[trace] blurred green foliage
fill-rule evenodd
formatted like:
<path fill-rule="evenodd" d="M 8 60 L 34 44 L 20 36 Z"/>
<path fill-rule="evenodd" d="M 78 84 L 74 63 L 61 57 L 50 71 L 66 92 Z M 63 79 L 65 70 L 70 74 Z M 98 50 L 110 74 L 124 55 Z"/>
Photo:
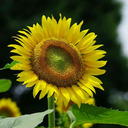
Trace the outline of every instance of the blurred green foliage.
<path fill-rule="evenodd" d="M 89 32 L 95 32 L 98 36 L 96 39 L 98 44 L 104 44 L 103 49 L 107 51 L 107 54 L 104 60 L 109 60 L 105 68 L 107 70 L 106 74 L 100 77 L 104 83 L 103 86 L 105 88 L 105 92 L 100 91 L 102 90 L 97 90 L 97 95 L 95 95 L 97 105 L 100 106 L 117 108 L 122 105 L 117 105 L 113 100 L 110 95 L 113 90 L 120 90 L 127 93 L 128 87 L 127 85 L 128 81 L 128 74 L 127 58 L 124 57 L 121 52 L 121 45 L 117 38 L 118 37 L 117 32 L 117 28 L 120 22 L 121 18 L 121 13 L 120 15 L 121 8 L 121 4 L 113 0 L 55 0 L 4 0 L 0 2 L 0 68 L 4 66 L 7 63 L 12 61 L 9 58 L 10 54 L 10 48 L 7 48 L 7 45 L 11 43 L 15 43 L 11 37 L 17 34 L 17 30 L 21 30 L 27 26 L 32 26 L 33 24 L 38 22 L 41 23 L 41 17 L 43 14 L 50 17 L 52 13 L 56 19 L 59 19 L 59 13 L 62 13 L 62 16 L 66 16 L 67 18 L 72 17 L 72 24 L 75 22 L 80 23 L 80 21 L 84 20 L 84 25 L 83 23 L 82 29 L 90 29 Z M 46 98 L 39 101 L 38 98 L 33 99 L 32 94 L 32 89 L 20 95 L 16 95 L 15 91 L 18 84 L 19 83 L 15 82 L 16 76 L 11 74 L 18 73 L 15 71 L 5 70 L 0 72 L 0 78 L 9 78 L 13 80 L 13 85 L 10 90 L 10 92 L 0 95 L 0 97 L 11 97 L 18 102 L 22 113 L 31 113 L 39 111 L 43 111 L 47 109 L 46 102 Z M 109 127 L 107 125 L 94 125 L 95 128 Z M 113 125 L 109 126 L 112 128 L 118 128 L 118 126 Z M 127 104 L 123 104 L 124 106 L 128 106 L 128 102 L 125 103 Z M 125 110 L 123 106 L 119 109 Z M 46 117 L 44 121 L 47 121 Z M 45 123 L 44 126 L 48 126 Z M 20 87 L 20 92 L 22 89 Z M 120 128 L 124 127 L 119 126 Z M 111 94 L 114 95 L 114 93 Z"/>
<path fill-rule="evenodd" d="M 2 93 L 8 91 L 10 88 L 12 83 L 11 80 L 5 79 L 0 79 L 0 93 Z"/>

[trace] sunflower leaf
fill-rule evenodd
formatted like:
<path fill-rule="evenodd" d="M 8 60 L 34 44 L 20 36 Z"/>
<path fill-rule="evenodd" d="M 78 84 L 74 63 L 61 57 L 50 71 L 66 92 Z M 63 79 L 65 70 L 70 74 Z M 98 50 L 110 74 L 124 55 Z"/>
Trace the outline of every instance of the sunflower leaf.
<path fill-rule="evenodd" d="M 76 119 L 75 120 L 71 125 L 70 128 L 74 127 L 81 124 L 88 123 L 92 123 L 107 124 L 116 124 L 126 126 L 128 126 L 128 111 L 122 111 L 114 110 L 106 108 L 94 106 L 86 104 L 82 104 L 80 108 L 80 110 L 77 105 L 74 105 L 72 109 L 72 111 Z"/>
<path fill-rule="evenodd" d="M 11 86 L 12 83 L 11 80 L 5 79 L 0 79 L 0 92 L 5 92 L 9 90 Z"/>
<path fill-rule="evenodd" d="M 8 69 L 12 67 L 17 63 L 19 63 L 17 61 L 13 61 L 9 64 L 8 62 L 3 68 L 0 68 L 0 70 Z"/>
<path fill-rule="evenodd" d="M 43 121 L 44 117 L 45 116 L 50 113 L 53 112 L 53 109 L 48 109 L 50 110 L 47 110 L 43 112 L 35 113 L 33 114 L 23 115 L 19 117 L 12 117 L 1 119 L 0 120 L 0 128 L 35 128 L 37 126 Z"/>

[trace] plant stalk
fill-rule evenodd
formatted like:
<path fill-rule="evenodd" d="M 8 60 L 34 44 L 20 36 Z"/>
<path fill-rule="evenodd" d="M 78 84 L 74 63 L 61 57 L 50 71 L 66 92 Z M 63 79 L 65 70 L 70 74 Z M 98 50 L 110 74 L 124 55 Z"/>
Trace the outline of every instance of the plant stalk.
<path fill-rule="evenodd" d="M 53 95 L 49 98 L 48 99 L 48 109 L 54 109 L 54 111 L 52 113 L 48 114 L 48 128 L 55 128 L 55 106 L 54 99 L 54 95 Z"/>

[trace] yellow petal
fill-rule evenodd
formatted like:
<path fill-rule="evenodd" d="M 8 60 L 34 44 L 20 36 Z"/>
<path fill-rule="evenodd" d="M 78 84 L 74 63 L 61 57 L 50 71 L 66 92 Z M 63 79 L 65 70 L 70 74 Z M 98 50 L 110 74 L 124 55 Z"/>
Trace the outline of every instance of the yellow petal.
<path fill-rule="evenodd" d="M 106 71 L 107 70 L 93 68 L 87 68 L 86 71 L 86 73 L 93 75 L 101 75 L 105 73 Z"/>
<path fill-rule="evenodd" d="M 24 35 L 24 36 L 28 36 L 31 32 L 30 31 L 25 29 L 25 31 L 17 31 L 20 33 Z"/>
<path fill-rule="evenodd" d="M 48 17 L 47 20 L 46 25 L 47 23 L 47 27 L 46 27 L 48 31 L 49 37 L 53 36 L 53 31 L 57 30 L 56 29 L 54 30 L 52 29 L 53 27 L 52 21 L 50 17 Z"/>
<path fill-rule="evenodd" d="M 106 55 L 103 55 L 107 53 L 103 50 L 97 50 L 93 51 L 91 53 L 85 54 L 84 53 L 83 57 L 85 60 L 86 61 L 92 61 L 100 59 L 104 57 Z"/>
<path fill-rule="evenodd" d="M 17 50 L 25 54 L 25 55 L 30 56 L 32 54 L 30 52 L 25 49 L 21 46 L 19 45 L 11 44 L 7 46 L 9 47 L 13 47 Z"/>
<path fill-rule="evenodd" d="M 80 38 L 83 38 L 81 37 L 81 34 L 79 38 L 79 34 L 80 34 L 80 29 L 83 23 L 83 21 L 80 22 L 80 24 L 75 27 L 74 27 L 74 31 L 71 31 L 72 33 L 70 38 L 70 42 L 72 42 L 73 44 L 76 44 L 79 41 Z M 83 31 L 82 33 L 85 33 L 85 31 Z M 71 27 L 71 28 L 73 28 Z M 73 30 L 73 29 L 72 29 Z M 69 35 L 68 36 L 69 36 Z"/>
<path fill-rule="evenodd" d="M 54 85 L 53 86 L 55 93 L 54 92 L 55 102 L 57 101 L 59 95 L 59 91 L 57 87 Z"/>
<path fill-rule="evenodd" d="M 81 83 L 79 82 L 76 83 L 84 90 L 92 97 L 93 97 L 93 95 L 92 91 Z"/>
<path fill-rule="evenodd" d="M 79 33 L 77 39 L 76 38 L 76 43 L 75 46 L 79 41 L 83 40 L 82 39 L 88 31 L 88 29 L 86 30 L 84 30 Z"/>
<path fill-rule="evenodd" d="M 24 31 L 20 31 L 20 33 L 25 34 L 23 35 L 27 36 L 27 41 L 29 41 L 32 43 L 29 43 L 35 46 L 37 44 L 32 35 L 31 34 L 33 33 L 30 32 L 28 33 Z M 28 26 L 27 27 L 31 30 L 32 27 Z M 17 36 L 22 37 L 20 35 Z"/>
<path fill-rule="evenodd" d="M 70 101 L 70 96 L 68 92 L 64 87 L 61 87 L 59 88 L 61 93 L 65 99 L 64 101 L 65 105 L 66 106 L 67 106 L 69 101 Z"/>
<path fill-rule="evenodd" d="M 100 84 L 103 84 L 101 80 L 94 76 L 90 75 L 89 78 L 91 81 L 96 82 Z"/>
<path fill-rule="evenodd" d="M 52 20 L 51 18 L 49 25 L 50 23 L 50 27 L 51 33 L 53 37 L 57 37 L 57 28 L 56 30 L 57 26 L 57 22 L 53 16 L 52 14 Z"/>
<path fill-rule="evenodd" d="M 75 86 L 77 85 L 72 85 L 72 87 L 75 93 L 80 97 L 83 102 L 85 98 L 83 93 L 80 88 L 81 87 Z"/>
<path fill-rule="evenodd" d="M 95 89 L 94 88 L 91 84 L 88 83 L 90 82 L 86 83 L 83 79 L 78 80 L 85 86 L 90 89 L 95 93 L 96 93 Z"/>
<path fill-rule="evenodd" d="M 78 98 L 77 96 L 74 91 L 74 89 L 73 91 L 71 87 L 68 87 L 66 88 L 70 96 L 71 100 L 79 106 L 80 109 L 80 104 L 81 104 L 79 96 Z"/>
<path fill-rule="evenodd" d="M 16 39 L 13 39 L 21 45 L 23 46 L 21 47 L 24 47 L 27 51 L 31 52 L 32 48 L 31 50 L 31 47 L 20 40 Z"/>
<path fill-rule="evenodd" d="M 37 81 L 37 82 L 33 89 L 33 97 L 35 98 L 38 93 L 41 89 L 40 85 L 40 81 Z"/>
<path fill-rule="evenodd" d="M 18 54 L 26 58 L 30 58 L 31 57 L 18 50 L 14 49 L 9 52 L 12 52 Z"/>
<path fill-rule="evenodd" d="M 89 67 L 98 68 L 102 67 L 106 65 L 107 61 L 86 61 L 85 64 Z"/>
<path fill-rule="evenodd" d="M 79 51 L 83 54 L 86 54 L 91 52 L 100 47 L 103 46 L 102 43 L 101 45 L 89 46 L 91 47 L 84 48 L 81 50 Z"/>
<path fill-rule="evenodd" d="M 49 84 L 48 85 L 48 94 L 47 98 L 51 97 L 52 96 L 54 92 L 54 88 L 53 85 Z"/>
<path fill-rule="evenodd" d="M 57 33 L 57 37 L 61 36 L 60 35 L 60 31 L 61 32 L 60 30 L 63 28 L 62 24 L 63 20 L 62 22 L 62 16 L 60 14 L 60 18 L 58 22 L 57 29 L 58 30 Z M 62 27 L 61 28 L 61 26 L 62 26 Z"/>
<path fill-rule="evenodd" d="M 57 101 L 57 104 L 61 106 L 64 105 L 64 100 L 65 100 L 63 96 L 60 91 L 60 88 L 59 91 L 59 97 Z"/>
<path fill-rule="evenodd" d="M 25 45 L 31 49 L 33 49 L 35 46 L 31 40 L 26 37 L 21 35 L 16 35 L 18 36 L 13 36 L 13 38 L 18 39 L 15 41 L 20 40 L 17 42 L 21 43 L 19 41 L 23 42 Z M 28 49 L 28 51 L 29 51 L 29 50 Z"/>
<path fill-rule="evenodd" d="M 49 37 L 47 25 L 47 21 L 45 16 L 43 14 L 42 19 L 42 24 L 43 30 L 43 34 L 47 39 Z"/>
<path fill-rule="evenodd" d="M 25 71 L 21 72 L 19 75 L 18 73 L 18 77 L 21 77 L 16 80 L 18 81 L 24 81 L 24 84 L 26 84 L 26 83 L 34 81 L 38 79 L 38 76 L 32 71 Z"/>
<path fill-rule="evenodd" d="M 30 60 L 25 58 L 21 56 L 12 56 L 10 57 L 13 61 L 14 60 L 21 63 L 30 64 L 32 62 Z"/>
<path fill-rule="evenodd" d="M 30 82 L 26 84 L 26 88 L 29 87 L 31 87 L 35 85 L 37 81 L 36 79 L 36 81 Z"/>
<path fill-rule="evenodd" d="M 44 90 L 47 90 L 47 86 L 46 85 L 44 86 L 44 84 L 47 84 L 43 82 L 42 80 L 38 80 L 35 86 L 34 86 L 34 88 L 33 88 L 33 95 L 35 99 L 35 97 L 41 89 L 41 91 L 43 91 L 41 92 L 40 97 L 42 97 L 43 98 L 42 92 L 44 92 Z M 43 84 L 44 83 L 44 84 Z M 43 85 L 42 84 L 43 84 Z M 40 99 L 41 99 L 41 98 Z"/>
<path fill-rule="evenodd" d="M 43 90 L 47 85 L 46 81 L 42 80 L 40 80 L 40 85 Z"/>
<path fill-rule="evenodd" d="M 70 17 L 67 21 L 65 17 L 62 19 L 60 16 L 60 19 L 58 23 L 58 26 L 57 37 L 61 38 L 65 38 L 65 37 L 69 31 L 70 23 L 71 23 L 71 19 Z M 63 31 L 62 32 L 62 30 L 63 30 Z"/>
<path fill-rule="evenodd" d="M 84 79 L 84 83 L 87 83 L 89 79 L 89 74 L 85 74 L 81 77 Z"/>
<path fill-rule="evenodd" d="M 77 27 L 77 23 L 76 23 L 72 25 L 67 34 L 66 40 L 69 42 L 73 41 L 72 40 L 72 38 L 75 32 Z"/>
<path fill-rule="evenodd" d="M 35 46 L 37 42 L 38 44 L 42 39 L 42 34 L 41 34 L 37 31 L 37 27 L 34 23 L 33 26 L 34 27 L 29 27 L 28 25 L 28 27 L 31 32 L 31 34 L 30 34 L 32 39 L 33 39 Z"/>
<path fill-rule="evenodd" d="M 95 99 L 93 98 L 88 98 L 88 100 L 84 103 L 87 103 L 91 105 L 95 105 Z"/>
<path fill-rule="evenodd" d="M 47 87 L 46 85 L 45 89 L 41 90 L 41 92 L 39 98 L 40 99 L 41 99 L 46 95 L 48 91 Z"/>
<path fill-rule="evenodd" d="M 46 25 L 46 18 L 44 14 L 42 17 L 42 26 Z"/>
<path fill-rule="evenodd" d="M 31 65 L 28 64 L 24 64 L 18 63 L 16 64 L 12 67 L 9 69 L 14 70 L 31 70 L 32 69 Z"/>
<path fill-rule="evenodd" d="M 104 89 L 100 84 L 100 83 L 91 79 L 89 79 L 89 83 L 90 83 L 95 87 L 100 88 L 98 89 L 104 90 Z"/>
<path fill-rule="evenodd" d="M 93 86 L 100 89 L 104 91 L 104 89 L 100 84 L 96 83 L 94 83 L 96 84 L 92 83 Z"/>
<path fill-rule="evenodd" d="M 31 82 L 38 79 L 38 78 L 35 74 L 35 76 L 30 77 L 32 78 L 28 77 L 28 79 L 22 84 L 25 84 L 29 82 Z"/>
<path fill-rule="evenodd" d="M 78 43 L 77 48 L 78 46 L 79 50 L 83 50 L 82 49 L 93 45 L 95 42 L 93 41 L 96 37 L 95 32 L 94 34 L 93 32 L 88 34 Z"/>
<path fill-rule="evenodd" d="M 84 92 L 86 91 L 81 88 L 81 90 L 84 96 L 84 100 L 81 102 L 84 103 L 87 99 L 91 98 L 90 97 L 87 92 Z"/>
<path fill-rule="evenodd" d="M 43 33 L 43 29 L 37 22 L 36 26 L 38 26 L 34 29 L 36 29 L 38 33 L 40 33 L 41 38 L 43 39 L 44 37 Z"/>

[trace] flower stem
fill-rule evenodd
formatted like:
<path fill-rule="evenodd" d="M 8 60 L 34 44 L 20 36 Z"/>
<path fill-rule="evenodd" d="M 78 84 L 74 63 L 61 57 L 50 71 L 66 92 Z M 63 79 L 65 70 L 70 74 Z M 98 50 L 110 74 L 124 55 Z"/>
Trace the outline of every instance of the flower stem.
<path fill-rule="evenodd" d="M 47 128 L 55 128 L 55 106 L 54 99 L 54 95 L 49 98 L 48 99 L 48 109 L 54 109 L 54 111 L 48 115 L 48 125 L 49 127 Z"/>

